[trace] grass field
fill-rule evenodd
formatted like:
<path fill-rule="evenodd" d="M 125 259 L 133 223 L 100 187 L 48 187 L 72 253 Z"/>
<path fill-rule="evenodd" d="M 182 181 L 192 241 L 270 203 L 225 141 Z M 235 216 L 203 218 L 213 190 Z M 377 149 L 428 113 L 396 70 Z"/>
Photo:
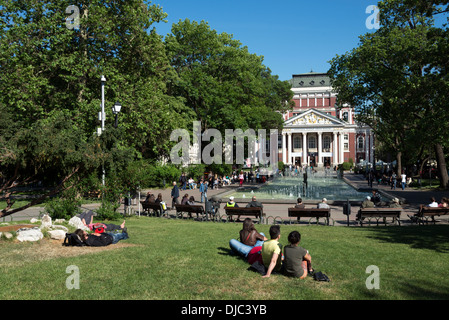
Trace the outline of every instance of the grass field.
<path fill-rule="evenodd" d="M 449 299 L 449 225 L 398 227 L 359 227 L 298 226 L 281 225 L 281 243 L 286 246 L 288 233 L 296 228 L 302 235 L 301 245 L 311 253 L 315 270 L 323 272 L 329 276 L 330 282 L 318 282 L 309 277 L 303 281 L 279 275 L 263 278 L 257 273 L 247 270 L 249 264 L 239 257 L 230 254 L 229 239 L 236 238 L 242 223 L 217 223 L 147 217 L 133 217 L 126 220 L 131 238 L 105 248 L 73 247 L 63 247 L 60 242 L 45 239 L 35 243 L 23 243 L 0 240 L 0 300 L 41 300 L 198 300 L 286 300 L 295 299 L 358 300 L 375 299 L 400 300 L 423 299 Z M 367 267 L 372 265 L 379 267 L 379 289 L 367 289 L 366 280 L 371 274 L 366 272 Z M 67 289 L 66 280 L 73 275 L 72 266 L 79 270 L 79 289 Z M 257 225 L 259 231 L 269 235 L 269 225 Z"/>

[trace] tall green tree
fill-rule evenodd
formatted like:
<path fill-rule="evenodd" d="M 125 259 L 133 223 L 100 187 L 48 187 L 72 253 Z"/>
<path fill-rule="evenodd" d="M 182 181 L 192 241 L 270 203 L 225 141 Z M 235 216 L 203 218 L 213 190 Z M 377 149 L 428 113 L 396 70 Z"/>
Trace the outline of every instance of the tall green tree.
<path fill-rule="evenodd" d="M 263 64 L 263 57 L 250 53 L 247 47 L 227 33 L 218 33 L 214 30 L 204 21 L 200 23 L 187 19 L 172 26 L 171 34 L 167 35 L 165 39 L 166 49 L 170 62 L 178 76 L 178 80 L 170 83 L 170 94 L 184 98 L 186 104 L 193 112 L 192 119 L 201 121 L 202 129 L 215 128 L 224 134 L 224 130 L 238 128 L 245 130 L 249 128 L 256 130 L 262 128 L 267 129 L 281 128 L 283 121 L 280 113 L 289 109 L 292 96 L 289 83 L 285 81 L 280 81 L 277 76 L 271 74 L 271 70 Z"/>
<path fill-rule="evenodd" d="M 172 130 L 184 126 L 185 122 L 182 116 L 185 107 L 181 99 L 170 96 L 166 84 L 175 80 L 177 75 L 173 70 L 165 53 L 162 37 L 151 29 L 152 24 L 163 20 L 166 15 L 159 6 L 140 0 L 117 1 L 113 0 L 81 0 L 71 7 L 73 3 L 66 0 L 22 1 L 0 0 L 0 105 L 3 109 L 2 120 L 7 119 L 1 132 L 0 174 L 2 197 L 9 197 L 12 186 L 25 185 L 35 178 L 46 176 L 53 179 L 46 182 L 57 190 L 64 188 L 57 183 L 93 170 L 98 165 L 108 166 L 111 174 L 125 165 L 126 159 L 122 154 L 128 154 L 133 158 L 156 158 L 169 154 L 170 144 L 169 136 Z M 105 107 L 107 124 L 114 123 L 111 107 L 117 100 L 123 105 L 119 118 L 120 135 L 111 140 L 114 132 L 104 133 L 97 142 L 94 134 L 99 126 L 98 114 L 101 110 L 101 75 L 106 76 L 105 91 Z M 81 169 L 77 161 L 92 161 Z M 111 126 L 105 131 L 115 131 Z M 77 160 L 70 156 L 77 153 Z M 36 154 L 41 148 L 46 151 Z"/>
<path fill-rule="evenodd" d="M 331 62 L 330 72 L 335 87 L 339 93 L 338 100 L 354 106 L 358 114 L 359 120 L 368 124 L 372 127 L 383 144 L 389 146 L 396 151 L 399 171 L 403 154 L 416 154 L 430 143 L 435 147 L 440 174 L 441 187 L 448 187 L 448 179 L 443 150 L 444 143 L 448 137 L 447 127 L 448 123 L 443 102 L 447 92 L 447 73 L 437 53 L 442 46 L 446 47 L 447 39 L 444 27 L 435 27 L 433 17 L 429 13 L 430 7 L 421 1 L 422 6 L 410 7 L 410 1 L 391 0 L 379 2 L 381 26 L 375 33 L 368 33 L 360 37 L 360 45 L 344 55 L 335 57 Z M 431 6 L 435 12 L 440 12 L 435 6 Z"/>

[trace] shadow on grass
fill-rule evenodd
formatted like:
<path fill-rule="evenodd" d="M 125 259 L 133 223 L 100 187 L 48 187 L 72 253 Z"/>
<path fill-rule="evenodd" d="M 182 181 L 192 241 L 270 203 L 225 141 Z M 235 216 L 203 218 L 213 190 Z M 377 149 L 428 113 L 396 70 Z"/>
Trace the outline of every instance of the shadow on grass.
<path fill-rule="evenodd" d="M 392 226 L 386 227 L 372 227 L 368 229 L 373 233 L 366 237 L 385 242 L 406 244 L 415 249 L 424 249 L 433 250 L 439 253 L 449 253 L 449 225 L 429 225 L 427 226 L 418 226 L 396 227 Z M 363 229 L 354 229 L 358 231 Z"/>
<path fill-rule="evenodd" d="M 359 299 L 378 300 L 391 299 L 389 296 L 384 296 L 384 289 L 392 286 L 397 288 L 393 291 L 402 293 L 400 298 L 396 297 L 392 299 L 419 300 L 445 300 L 449 299 L 449 285 L 440 283 L 436 286 L 435 281 L 418 281 L 415 279 L 408 279 L 398 276 L 393 285 L 381 281 L 380 290 L 372 290 L 364 289 L 360 291 Z"/>

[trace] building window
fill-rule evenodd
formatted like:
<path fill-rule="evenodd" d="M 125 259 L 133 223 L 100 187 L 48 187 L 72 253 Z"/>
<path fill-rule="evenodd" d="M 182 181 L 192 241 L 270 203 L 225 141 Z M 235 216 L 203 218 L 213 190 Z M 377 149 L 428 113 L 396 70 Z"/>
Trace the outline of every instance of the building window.
<path fill-rule="evenodd" d="M 329 136 L 324 136 L 323 139 L 323 151 L 326 152 L 330 152 L 331 141 L 331 137 Z"/>
<path fill-rule="evenodd" d="M 342 118 L 344 118 L 341 120 L 345 120 L 343 121 L 349 122 L 349 116 L 348 112 L 343 112 Z"/>
<path fill-rule="evenodd" d="M 311 149 L 315 149 L 316 147 L 316 137 L 312 135 L 310 137 L 309 135 L 308 142 L 308 148 Z"/>
<path fill-rule="evenodd" d="M 358 142 L 357 147 L 358 145 L 358 150 L 364 150 L 364 140 L 363 136 L 359 136 L 358 138 Z"/>
<path fill-rule="evenodd" d="M 296 149 L 302 148 L 301 142 L 302 144 L 301 137 L 299 136 L 294 136 L 293 141 L 293 148 Z"/>

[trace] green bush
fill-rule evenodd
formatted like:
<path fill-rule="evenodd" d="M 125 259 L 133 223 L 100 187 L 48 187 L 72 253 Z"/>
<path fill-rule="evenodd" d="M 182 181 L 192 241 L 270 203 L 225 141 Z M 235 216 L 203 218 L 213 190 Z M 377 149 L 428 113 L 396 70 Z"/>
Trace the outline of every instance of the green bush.
<path fill-rule="evenodd" d="M 72 196 L 66 196 L 68 197 L 61 196 L 63 197 L 57 198 L 58 197 L 53 198 L 46 203 L 44 209 L 47 214 L 53 219 L 64 219 L 68 220 L 77 214 L 81 212 L 80 206 L 81 204 L 80 200 L 76 199 Z"/>
<path fill-rule="evenodd" d="M 347 162 L 343 162 L 340 166 L 340 169 L 346 171 L 351 169 L 352 167 L 351 163 Z"/>

